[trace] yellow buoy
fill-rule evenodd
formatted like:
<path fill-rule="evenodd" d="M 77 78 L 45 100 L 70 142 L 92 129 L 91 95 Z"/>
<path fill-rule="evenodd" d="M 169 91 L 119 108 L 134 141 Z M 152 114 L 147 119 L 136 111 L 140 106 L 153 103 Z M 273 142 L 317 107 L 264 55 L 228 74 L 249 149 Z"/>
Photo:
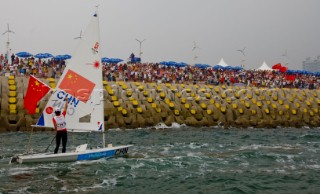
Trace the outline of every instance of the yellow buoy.
<path fill-rule="evenodd" d="M 9 91 L 9 97 L 16 97 L 16 91 Z"/>
<path fill-rule="evenodd" d="M 210 93 L 206 93 L 206 98 L 209 99 L 211 98 L 211 94 Z"/>
<path fill-rule="evenodd" d="M 270 112 L 268 108 L 265 108 L 265 111 L 268 115 Z"/>
<path fill-rule="evenodd" d="M 180 111 L 176 109 L 175 108 L 174 113 L 177 117 L 178 116 L 180 115 Z"/>
<path fill-rule="evenodd" d="M 18 112 L 14 109 L 10 109 L 9 112 L 9 114 L 16 114 Z"/>
<path fill-rule="evenodd" d="M 153 102 L 153 98 L 149 97 L 148 96 L 147 100 L 150 104 L 151 103 Z"/>
<path fill-rule="evenodd" d="M 138 113 L 142 113 L 143 111 L 141 107 L 138 107 L 137 110 Z"/>
<path fill-rule="evenodd" d="M 111 101 L 114 102 L 112 101 L 117 101 L 117 96 L 111 96 Z"/>
<path fill-rule="evenodd" d="M 113 104 L 115 107 L 119 107 L 120 105 L 119 101 L 114 101 Z"/>
<path fill-rule="evenodd" d="M 129 87 L 128 86 L 124 84 L 124 85 L 121 86 L 123 90 L 125 90 Z"/>
<path fill-rule="evenodd" d="M 232 106 L 234 109 L 237 109 L 237 104 L 233 103 Z"/>
<path fill-rule="evenodd" d="M 17 89 L 16 85 L 9 85 L 9 90 L 12 91 L 16 91 L 16 87 Z"/>
<path fill-rule="evenodd" d="M 15 85 L 15 80 L 14 79 L 12 80 L 8 80 L 8 84 L 11 85 Z"/>
<path fill-rule="evenodd" d="M 207 109 L 207 105 L 205 103 L 201 103 L 200 105 L 202 109 L 205 109 L 203 110 Z"/>
<path fill-rule="evenodd" d="M 208 113 L 206 114 L 211 115 L 212 114 L 212 110 L 209 109 L 205 111 Z"/>
<path fill-rule="evenodd" d="M 122 115 L 127 115 L 128 113 L 129 112 L 125 109 L 124 109 L 120 112 L 122 112 Z"/>
<path fill-rule="evenodd" d="M 16 104 L 9 104 L 9 109 L 12 110 L 16 110 L 17 107 Z"/>
<path fill-rule="evenodd" d="M 196 114 L 196 110 L 192 109 L 190 110 L 191 114 L 194 114 L 192 115 Z"/>
<path fill-rule="evenodd" d="M 9 103 L 11 104 L 15 104 L 17 101 L 18 100 L 14 97 L 9 97 Z"/>
<path fill-rule="evenodd" d="M 152 103 L 151 106 L 153 108 L 157 108 L 157 104 L 156 103 Z"/>
<path fill-rule="evenodd" d="M 201 96 L 196 96 L 195 99 L 196 103 L 199 103 L 201 98 L 199 97 Z"/>
<path fill-rule="evenodd" d="M 133 101 L 132 102 L 133 106 L 136 107 L 138 106 L 138 102 L 139 101 L 135 100 Z"/>
<path fill-rule="evenodd" d="M 191 106 L 187 103 L 184 105 L 186 109 L 189 109 L 190 107 Z"/>

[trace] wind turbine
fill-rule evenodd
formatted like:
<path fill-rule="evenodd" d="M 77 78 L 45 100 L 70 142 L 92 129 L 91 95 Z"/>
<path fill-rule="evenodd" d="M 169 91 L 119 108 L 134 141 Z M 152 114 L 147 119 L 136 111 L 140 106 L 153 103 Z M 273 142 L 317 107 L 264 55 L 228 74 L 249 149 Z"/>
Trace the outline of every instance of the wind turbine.
<path fill-rule="evenodd" d="M 198 57 L 196 53 L 197 48 L 198 49 L 202 49 L 201 48 L 197 46 L 196 42 L 194 40 L 194 44 L 192 50 L 194 53 L 194 64 L 196 64 L 196 61 Z"/>
<path fill-rule="evenodd" d="M 142 53 L 143 53 L 141 49 L 142 49 L 142 43 L 147 39 L 143 39 L 142 41 L 136 38 L 135 40 L 139 42 L 139 56 L 140 60 L 141 58 Z"/>
<path fill-rule="evenodd" d="M 245 52 L 244 52 L 246 47 L 245 47 L 242 49 L 236 50 L 240 52 L 241 52 L 244 57 L 245 57 Z"/>
<path fill-rule="evenodd" d="M 287 49 L 286 49 L 284 54 L 280 55 L 283 57 L 284 57 L 285 64 L 288 68 L 288 62 Z"/>
<path fill-rule="evenodd" d="M 74 39 L 82 39 L 82 31 L 81 29 L 79 37 L 75 37 Z"/>
<path fill-rule="evenodd" d="M 7 38 L 6 47 L 7 51 L 6 52 L 7 56 L 7 60 L 9 61 L 10 49 L 11 51 L 10 46 L 10 38 L 9 37 L 10 33 L 14 34 L 14 33 L 11 29 L 10 31 L 9 24 L 7 24 L 7 31 L 5 31 L 2 35 L 8 34 L 6 35 L 8 35 Z"/>
<path fill-rule="evenodd" d="M 240 65 L 244 68 L 246 60 L 245 50 L 246 48 L 245 46 L 243 49 L 239 49 L 236 51 L 238 51 L 243 55 L 243 59 L 241 61 L 242 64 Z"/>

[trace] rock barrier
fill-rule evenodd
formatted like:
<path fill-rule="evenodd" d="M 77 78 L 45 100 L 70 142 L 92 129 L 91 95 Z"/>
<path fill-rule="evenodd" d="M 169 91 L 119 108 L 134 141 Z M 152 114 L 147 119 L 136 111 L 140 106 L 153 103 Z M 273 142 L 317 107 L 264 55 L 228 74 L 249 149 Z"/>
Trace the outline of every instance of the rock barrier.
<path fill-rule="evenodd" d="M 320 126 L 319 110 L 320 100 L 320 94 L 319 90 L 296 89 L 280 88 L 260 88 L 250 87 L 228 86 L 223 85 L 218 86 L 199 84 L 184 84 L 125 82 L 109 82 L 103 81 L 105 101 L 104 100 L 105 125 L 106 129 L 113 128 L 128 128 L 132 129 L 136 128 L 151 127 L 161 123 L 171 126 L 173 123 L 184 124 L 197 127 L 206 126 L 218 126 L 244 128 L 251 127 L 261 128 L 288 127 L 301 127 L 305 126 L 314 127 Z M 26 131 L 31 130 L 31 125 L 36 123 L 49 98 L 49 94 L 38 104 L 37 113 L 33 115 L 28 115 L 24 109 L 23 104 L 23 99 L 25 95 L 28 83 L 28 78 L 24 77 L 2 77 L 0 79 L 0 98 L 1 102 L 0 107 L 1 112 L 0 117 L 0 131 Z M 50 78 L 41 80 L 54 88 L 58 80 Z M 34 130 L 54 130 L 50 129 L 38 128 Z"/>

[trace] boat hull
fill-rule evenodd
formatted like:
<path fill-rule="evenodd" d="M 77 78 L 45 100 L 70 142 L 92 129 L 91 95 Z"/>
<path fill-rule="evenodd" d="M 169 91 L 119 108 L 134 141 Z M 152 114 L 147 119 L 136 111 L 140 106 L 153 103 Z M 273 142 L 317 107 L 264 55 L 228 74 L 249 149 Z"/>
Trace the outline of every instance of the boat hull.
<path fill-rule="evenodd" d="M 18 155 L 11 158 L 10 163 L 35 163 L 56 162 L 70 162 L 86 160 L 94 160 L 102 158 L 108 158 L 116 156 L 119 156 L 127 154 L 129 149 L 132 145 L 126 145 L 124 146 L 118 146 L 110 147 L 95 149 L 87 149 L 83 151 L 74 152 L 60 153 L 56 154 L 50 153 L 30 154 L 26 155 Z"/>

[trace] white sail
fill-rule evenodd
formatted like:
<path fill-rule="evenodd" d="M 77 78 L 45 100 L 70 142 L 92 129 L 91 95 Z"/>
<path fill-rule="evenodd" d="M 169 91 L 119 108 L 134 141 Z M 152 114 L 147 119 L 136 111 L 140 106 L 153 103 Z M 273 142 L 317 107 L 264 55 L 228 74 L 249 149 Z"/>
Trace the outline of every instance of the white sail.
<path fill-rule="evenodd" d="M 68 108 L 66 117 L 67 129 L 70 131 L 104 131 L 103 85 L 102 84 L 102 68 L 100 60 L 101 60 L 99 52 L 100 50 L 100 39 L 99 20 L 96 13 L 85 31 L 83 36 L 76 51 L 64 70 L 55 90 L 52 94 L 38 121 L 37 126 L 49 127 L 53 127 L 52 119 L 54 115 L 55 108 L 58 107 L 63 111 L 65 100 L 66 96 L 69 100 Z"/>

